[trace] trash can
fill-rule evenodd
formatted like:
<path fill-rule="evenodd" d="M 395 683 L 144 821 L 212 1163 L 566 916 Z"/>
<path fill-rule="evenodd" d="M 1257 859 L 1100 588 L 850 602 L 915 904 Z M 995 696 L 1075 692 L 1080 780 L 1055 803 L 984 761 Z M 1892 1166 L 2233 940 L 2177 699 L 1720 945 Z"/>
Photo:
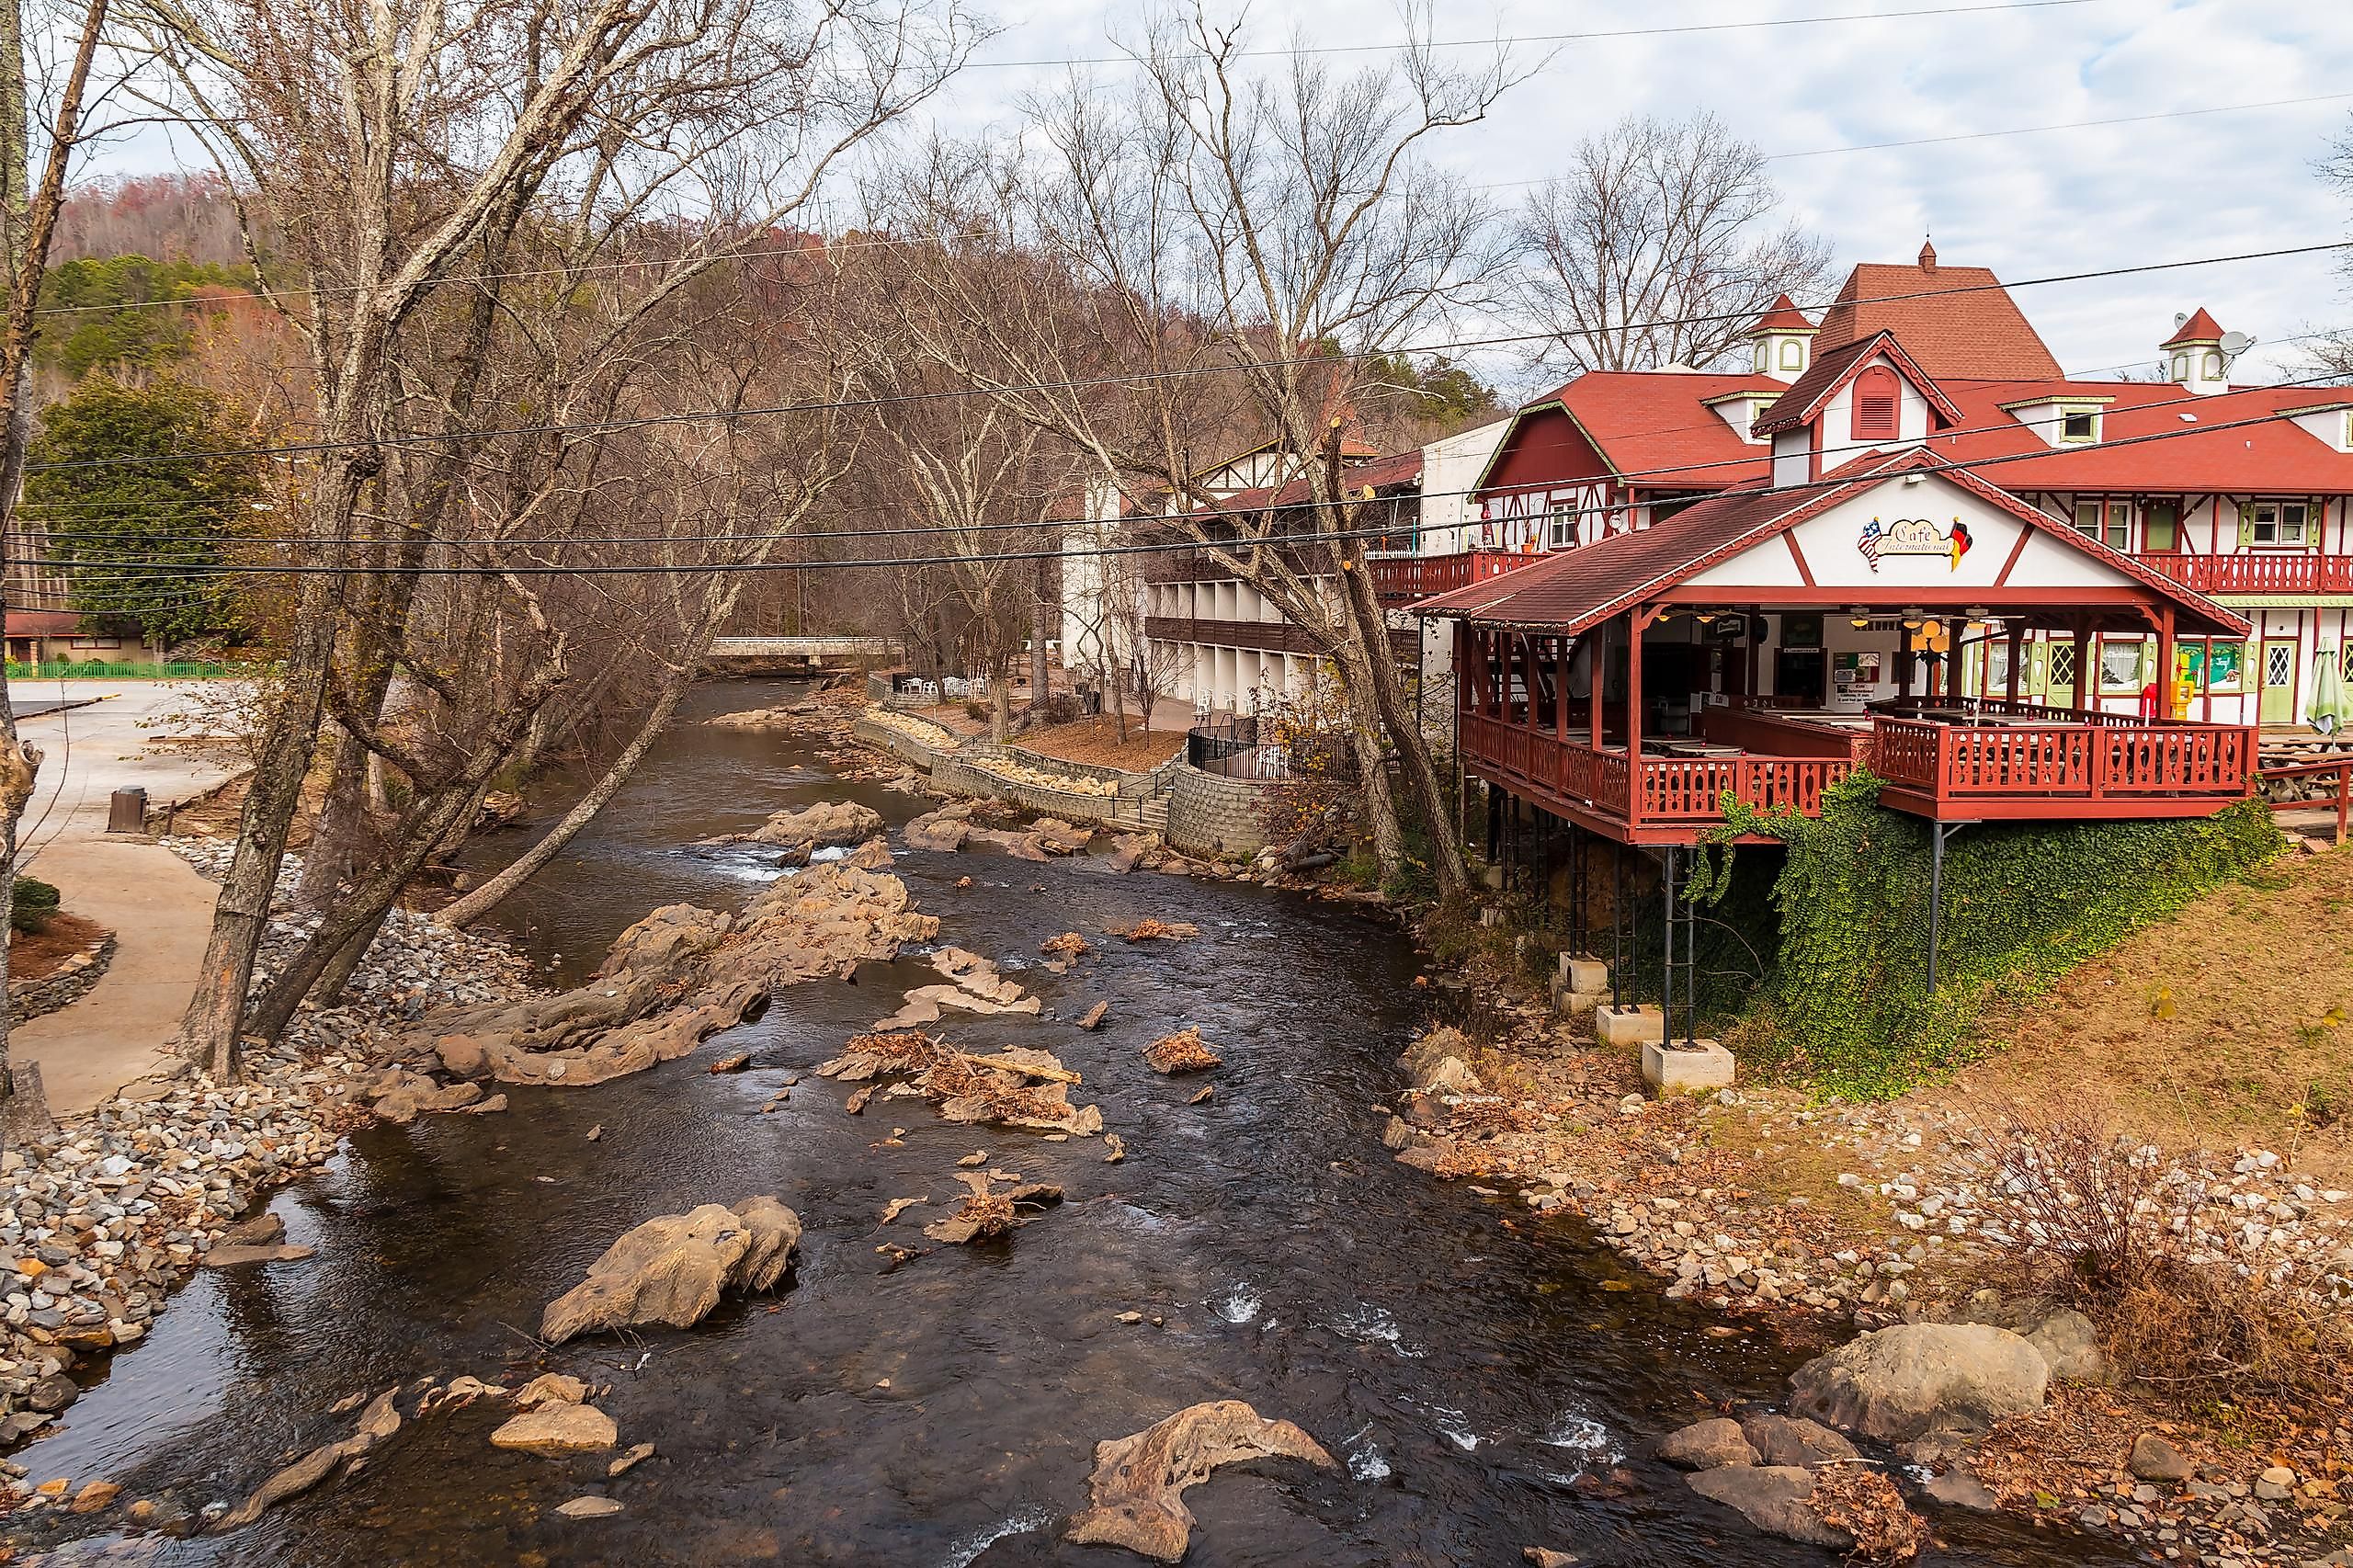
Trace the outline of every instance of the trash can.
<path fill-rule="evenodd" d="M 147 792 L 143 787 L 134 786 L 117 789 L 111 794 L 108 833 L 143 834 L 147 803 Z"/>

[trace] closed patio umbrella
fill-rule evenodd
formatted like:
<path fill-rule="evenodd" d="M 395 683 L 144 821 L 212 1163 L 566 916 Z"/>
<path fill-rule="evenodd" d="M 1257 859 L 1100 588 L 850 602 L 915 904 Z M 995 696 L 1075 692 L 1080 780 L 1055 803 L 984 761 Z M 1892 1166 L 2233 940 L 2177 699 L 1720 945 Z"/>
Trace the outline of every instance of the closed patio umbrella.
<path fill-rule="evenodd" d="M 2312 689 L 2305 714 L 2307 723 L 2324 735 L 2333 735 L 2344 727 L 2347 719 L 2346 703 L 2340 651 L 2334 645 L 2319 650 Z"/>

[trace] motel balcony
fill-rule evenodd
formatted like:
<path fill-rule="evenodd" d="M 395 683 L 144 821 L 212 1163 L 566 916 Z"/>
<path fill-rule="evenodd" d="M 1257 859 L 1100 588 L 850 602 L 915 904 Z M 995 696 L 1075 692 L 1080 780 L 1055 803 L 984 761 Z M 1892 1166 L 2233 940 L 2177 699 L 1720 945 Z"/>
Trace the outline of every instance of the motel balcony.
<path fill-rule="evenodd" d="M 1370 557 L 1368 565 L 1378 601 L 1385 608 L 1401 608 L 1527 565 L 1540 557 L 1521 552 L 1475 550 L 1439 555 L 1381 555 Z"/>
<path fill-rule="evenodd" d="M 1645 737 L 1631 760 L 1621 737 L 1594 744 L 1589 729 L 1558 727 L 1529 716 L 1526 704 L 1484 710 L 1467 705 L 1457 714 L 1462 767 L 1574 822 L 1623 843 L 1689 844 L 1722 822 L 1726 798 L 1763 812 L 1819 815 L 1824 790 L 1860 767 L 1884 778 L 1883 805 L 1939 822 L 2204 817 L 2247 796 L 2256 764 L 2253 731 L 2245 726 L 2143 719 L 1996 699 L 1914 699 L 1880 703 L 1860 715 L 1779 710 L 1766 700 L 1698 710 L 1688 736 Z"/>

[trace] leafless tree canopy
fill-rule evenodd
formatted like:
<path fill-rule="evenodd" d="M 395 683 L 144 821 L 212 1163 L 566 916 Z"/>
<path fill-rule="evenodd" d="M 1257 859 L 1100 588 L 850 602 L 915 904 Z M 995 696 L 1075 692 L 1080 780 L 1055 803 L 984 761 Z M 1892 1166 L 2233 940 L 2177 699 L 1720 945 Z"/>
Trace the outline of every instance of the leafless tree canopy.
<path fill-rule="evenodd" d="M 1518 221 L 1525 261 L 1517 299 L 1530 326 L 1545 335 L 1531 369 L 1556 380 L 1589 370 L 1648 369 L 1677 363 L 1709 369 L 1742 347 L 1742 331 L 1783 291 L 1802 301 L 1819 293 L 1831 264 L 1828 247 L 1819 237 L 1779 217 L 1780 199 L 1759 151 L 1705 111 L 1682 121 L 1633 117 L 1578 143 L 1566 172 L 1528 197 Z"/>

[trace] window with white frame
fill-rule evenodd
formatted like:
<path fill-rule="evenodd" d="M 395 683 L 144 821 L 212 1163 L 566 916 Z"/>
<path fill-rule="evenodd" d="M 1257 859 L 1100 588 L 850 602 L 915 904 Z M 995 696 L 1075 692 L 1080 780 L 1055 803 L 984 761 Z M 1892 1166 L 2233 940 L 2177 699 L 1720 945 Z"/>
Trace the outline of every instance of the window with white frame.
<path fill-rule="evenodd" d="M 2132 501 L 2125 498 L 2086 498 L 2075 501 L 2074 523 L 2078 531 L 2118 551 L 2129 551 L 2131 547 Z"/>
<path fill-rule="evenodd" d="M 2307 547 L 2317 538 L 2316 522 L 2311 503 L 2302 500 L 2257 500 L 2242 508 L 2242 543 L 2254 546 Z"/>

